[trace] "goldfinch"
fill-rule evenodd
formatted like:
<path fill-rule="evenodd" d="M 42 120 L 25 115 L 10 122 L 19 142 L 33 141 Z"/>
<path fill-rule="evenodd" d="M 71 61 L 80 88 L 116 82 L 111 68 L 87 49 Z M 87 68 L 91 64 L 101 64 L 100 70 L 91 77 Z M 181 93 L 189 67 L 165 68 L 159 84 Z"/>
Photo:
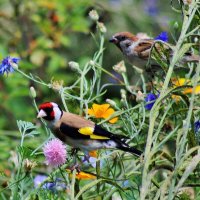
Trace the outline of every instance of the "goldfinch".
<path fill-rule="evenodd" d="M 142 154 L 142 152 L 134 147 L 130 147 L 126 142 L 126 138 L 120 135 L 116 135 L 104 129 L 100 126 L 91 121 L 84 118 L 78 115 L 66 112 L 62 110 L 60 106 L 53 102 L 47 102 L 39 105 L 39 112 L 36 118 L 42 118 L 45 120 L 55 136 L 65 143 L 75 148 L 79 148 L 84 152 L 105 148 L 116 148 L 124 151 L 129 152 L 138 156 Z"/>

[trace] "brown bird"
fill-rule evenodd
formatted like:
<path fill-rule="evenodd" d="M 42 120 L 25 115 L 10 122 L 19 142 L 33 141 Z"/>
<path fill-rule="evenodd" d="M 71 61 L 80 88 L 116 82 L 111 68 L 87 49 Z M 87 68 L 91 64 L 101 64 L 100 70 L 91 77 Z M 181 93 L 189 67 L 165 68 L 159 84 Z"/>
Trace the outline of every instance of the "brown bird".
<path fill-rule="evenodd" d="M 131 64 L 143 70 L 146 69 L 147 62 L 150 57 L 150 53 L 153 46 L 156 40 L 154 39 L 139 37 L 139 35 L 133 35 L 132 33 L 128 32 L 119 32 L 121 33 L 117 33 L 114 35 L 112 37 L 109 41 L 117 46 L 128 60 L 130 64 Z M 181 60 L 181 62 L 199 62 L 200 58 L 200 56 L 196 55 L 193 55 L 187 51 Z M 166 57 L 165 56 L 162 52 L 161 45 L 157 43 L 155 45 L 156 50 L 160 53 L 160 55 L 164 58 Z M 171 56 L 173 55 L 173 51 L 169 47 L 168 45 L 163 45 L 163 48 L 167 51 L 169 51 L 169 55 Z M 155 61 L 150 63 L 152 64 L 150 65 L 160 66 Z"/>
<path fill-rule="evenodd" d="M 127 138 L 121 135 L 116 135 L 104 129 L 100 126 L 91 121 L 84 118 L 78 115 L 66 112 L 61 109 L 60 106 L 53 102 L 47 102 L 39 105 L 39 112 L 37 116 L 39 118 L 43 118 L 47 123 L 54 135 L 65 143 L 75 148 L 79 148 L 85 152 L 105 148 L 111 149 L 109 148 L 116 148 L 124 151 L 129 152 L 138 156 L 142 154 L 142 152 L 134 147 L 130 147 L 126 142 Z"/>

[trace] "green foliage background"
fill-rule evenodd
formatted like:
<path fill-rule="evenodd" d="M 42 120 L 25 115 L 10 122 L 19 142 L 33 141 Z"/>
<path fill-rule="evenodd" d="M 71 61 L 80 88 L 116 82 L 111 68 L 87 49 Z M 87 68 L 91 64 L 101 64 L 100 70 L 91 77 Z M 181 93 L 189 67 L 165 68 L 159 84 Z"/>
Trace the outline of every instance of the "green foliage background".
<path fill-rule="evenodd" d="M 0 0 L 0 60 L 9 55 L 21 58 L 19 68 L 25 73 L 40 77 L 44 82 L 63 81 L 65 87 L 72 85 L 80 76 L 69 67 L 68 62 L 72 60 L 78 62 L 83 71 L 85 65 L 99 48 L 98 41 L 93 40 L 99 36 L 95 24 L 88 16 L 90 9 L 96 9 L 100 16 L 100 21 L 104 23 L 107 28 L 105 35 L 104 53 L 102 67 L 115 75 L 112 66 L 123 59 L 121 52 L 114 46 L 108 42 L 110 37 L 116 32 L 127 31 L 134 33 L 143 32 L 152 37 L 156 36 L 161 32 L 166 30 L 169 34 L 169 43 L 177 44 L 182 26 L 183 16 L 181 12 L 175 12 L 175 8 L 181 10 L 180 1 L 138 0 L 106 0 L 102 1 L 88 0 L 42 0 L 29 1 L 25 0 Z M 133 129 L 132 125 L 137 122 L 137 130 L 142 129 L 141 134 L 134 138 L 132 142 L 144 149 L 147 141 L 147 147 L 145 151 L 146 164 L 139 160 L 133 160 L 131 156 L 127 158 L 117 154 L 117 159 L 110 160 L 106 166 L 100 173 L 110 176 L 109 172 L 113 170 L 113 182 L 105 181 L 101 188 L 103 194 L 114 188 L 117 192 L 121 190 L 115 178 L 127 176 L 131 186 L 123 188 L 126 192 L 119 193 L 123 199 L 130 199 L 142 197 L 142 191 L 139 196 L 139 189 L 147 189 L 144 193 L 150 200 L 154 194 L 158 195 L 161 189 L 167 191 L 168 184 L 163 181 L 162 172 L 154 176 L 154 172 L 163 165 L 173 169 L 172 172 L 174 177 L 172 185 L 169 189 L 169 199 L 173 199 L 173 190 L 177 189 L 175 184 L 183 177 L 189 178 L 183 173 L 187 165 L 195 165 L 192 155 L 198 148 L 193 128 L 194 119 L 198 116 L 198 111 L 192 114 L 192 118 L 188 117 L 190 112 L 189 105 L 194 98 L 183 97 L 184 101 L 179 104 L 179 109 L 176 114 L 176 105 L 170 96 L 174 92 L 168 88 L 166 94 L 162 94 L 153 111 L 143 116 L 139 112 L 144 109 L 144 105 L 136 107 L 137 113 L 131 110 L 135 104 L 129 101 L 125 107 L 129 111 L 125 114 L 120 101 L 120 87 L 106 87 L 107 92 L 101 98 L 102 104 L 108 97 L 118 103 L 123 120 L 120 125 L 121 130 L 116 126 L 105 125 L 107 129 L 118 132 Z M 36 175 L 41 172 L 51 173 L 42 163 L 44 159 L 40 152 L 36 155 L 31 153 L 33 149 L 38 148 L 46 141 L 49 135 L 45 133 L 44 128 L 39 128 L 40 134 L 24 139 L 24 146 L 20 142 L 23 134 L 18 131 L 23 121 L 27 121 L 39 126 L 36 116 L 36 111 L 29 93 L 30 86 L 34 86 L 37 93 L 36 104 L 46 101 L 54 101 L 62 105 L 61 98 L 56 91 L 35 83 L 35 82 L 25 78 L 18 73 L 0 76 L 0 107 L 1 111 L 0 124 L 0 144 L 1 154 L 0 161 L 1 183 L 9 180 L 4 174 L 7 169 L 11 171 L 12 182 L 20 179 L 14 175 L 23 174 L 22 170 L 13 165 L 13 154 L 18 153 L 18 158 L 22 158 L 21 164 L 24 158 L 37 159 L 39 165 L 32 174 Z M 78 107 L 79 101 L 67 101 L 69 110 L 75 113 L 83 113 Z M 171 149 L 172 157 L 164 156 L 160 149 L 169 138 L 168 145 Z M 197 148 L 187 152 L 188 158 L 183 158 L 184 152 L 178 149 L 179 144 L 184 150 L 187 139 L 187 146 Z M 199 25 L 199 9 L 190 26 L 190 31 Z M 186 138 L 184 134 L 184 125 L 183 120 L 187 117 L 192 120 L 186 122 L 188 134 L 192 138 Z M 127 62 L 127 75 L 130 81 L 135 72 Z M 115 81 L 107 75 L 103 74 L 102 84 L 111 83 Z M 31 183 L 27 181 L 27 186 L 22 188 L 23 180 L 21 184 L 21 194 L 27 195 L 24 188 L 31 188 Z M 197 166 L 197 177 L 195 173 L 191 174 L 192 184 L 196 183 L 199 174 Z M 194 36 L 199 39 L 199 35 L 194 35 L 185 41 L 194 42 Z M 94 189 L 88 190 L 86 196 L 92 196 L 95 191 Z M 149 176 L 153 176 L 151 186 L 147 180 Z M 194 46 L 193 51 L 199 53 L 199 46 Z M 6 190 L 4 198 L 10 196 L 10 191 Z M 75 89 L 71 94 L 76 95 L 80 91 Z M 135 120 L 133 124 L 128 120 L 130 116 Z M 135 169 L 125 172 L 127 166 Z M 170 121 L 164 125 L 165 116 Z M 150 8 L 155 9 L 151 13 L 146 10 Z M 151 138 L 151 127 L 155 135 Z M 91 182 L 96 186 L 100 189 L 97 182 Z M 199 194 L 198 183 L 195 193 Z M 165 102 L 165 106 L 161 107 L 161 101 Z M 176 92 L 180 92 L 182 88 L 178 88 Z M 159 120 L 155 122 L 155 115 Z M 155 154 L 151 153 L 151 146 Z M 18 194 L 17 190 L 11 194 Z M 190 199 L 187 195 L 183 199 Z M 53 195 L 47 198 L 54 199 Z M 126 133 L 130 136 L 134 133 Z M 184 168 L 180 167 L 184 162 Z M 84 183 L 78 186 L 84 187 Z M 149 160 L 147 155 L 152 156 Z M 173 10 L 170 4 L 173 3 Z M 93 102 L 98 102 L 98 98 Z M 137 188 L 142 184 L 142 188 Z M 159 110 L 161 114 L 157 115 Z M 197 101 L 195 105 L 199 105 Z"/>

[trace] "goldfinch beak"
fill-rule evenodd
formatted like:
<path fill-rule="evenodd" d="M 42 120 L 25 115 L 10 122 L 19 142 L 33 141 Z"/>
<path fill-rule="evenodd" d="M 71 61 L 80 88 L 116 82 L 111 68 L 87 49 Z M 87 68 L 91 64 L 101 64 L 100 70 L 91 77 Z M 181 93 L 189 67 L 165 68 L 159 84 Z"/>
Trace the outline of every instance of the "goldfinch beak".
<path fill-rule="evenodd" d="M 37 116 L 37 118 L 42 118 L 47 116 L 47 114 L 43 111 L 45 110 L 40 110 Z"/>

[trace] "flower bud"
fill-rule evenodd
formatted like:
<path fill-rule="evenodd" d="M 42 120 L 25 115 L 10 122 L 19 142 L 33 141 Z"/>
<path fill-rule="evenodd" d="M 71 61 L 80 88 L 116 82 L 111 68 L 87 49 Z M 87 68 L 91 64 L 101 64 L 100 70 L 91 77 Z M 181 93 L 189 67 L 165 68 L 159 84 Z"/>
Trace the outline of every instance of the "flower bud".
<path fill-rule="evenodd" d="M 121 74 L 126 72 L 126 67 L 124 61 L 122 61 L 113 66 L 113 70 L 116 72 Z"/>
<path fill-rule="evenodd" d="M 91 66 L 94 66 L 95 64 L 96 63 L 92 60 L 90 60 L 89 63 Z"/>
<path fill-rule="evenodd" d="M 100 22 L 97 22 L 97 27 L 99 28 L 100 32 L 105 33 L 107 32 L 107 30 L 104 24 L 105 23 Z"/>
<path fill-rule="evenodd" d="M 124 101 L 126 98 L 126 91 L 123 89 L 120 90 L 121 96 L 121 97 Z"/>
<path fill-rule="evenodd" d="M 80 68 L 78 63 L 73 61 L 70 61 L 68 64 L 70 68 L 74 71 L 78 71 L 79 73 L 80 69 Z"/>
<path fill-rule="evenodd" d="M 177 21 L 176 21 L 173 26 L 175 28 L 173 29 L 178 29 L 179 27 L 179 25 Z"/>
<path fill-rule="evenodd" d="M 59 91 L 63 88 L 63 82 L 64 84 L 63 80 L 53 81 L 52 79 L 51 84 L 51 86 L 54 90 Z"/>
<path fill-rule="evenodd" d="M 116 107 L 116 103 L 112 100 L 110 99 L 106 99 L 106 102 L 111 105 L 111 106 Z"/>
<path fill-rule="evenodd" d="M 30 161 L 29 159 L 25 159 L 24 162 L 24 166 L 25 172 L 29 172 L 37 165 L 35 161 Z"/>
<path fill-rule="evenodd" d="M 99 20 L 99 16 L 96 10 L 91 10 L 89 13 L 89 17 L 94 21 L 98 21 Z"/>
<path fill-rule="evenodd" d="M 136 97 L 136 102 L 140 103 L 140 102 L 144 101 L 144 94 L 140 91 L 138 91 Z"/>
<path fill-rule="evenodd" d="M 196 43 L 199 41 L 198 37 L 195 37 L 194 40 L 195 44 Z"/>
<path fill-rule="evenodd" d="M 35 99 L 37 95 L 35 90 L 33 86 L 31 86 L 30 89 L 30 96 L 34 99 Z"/>

